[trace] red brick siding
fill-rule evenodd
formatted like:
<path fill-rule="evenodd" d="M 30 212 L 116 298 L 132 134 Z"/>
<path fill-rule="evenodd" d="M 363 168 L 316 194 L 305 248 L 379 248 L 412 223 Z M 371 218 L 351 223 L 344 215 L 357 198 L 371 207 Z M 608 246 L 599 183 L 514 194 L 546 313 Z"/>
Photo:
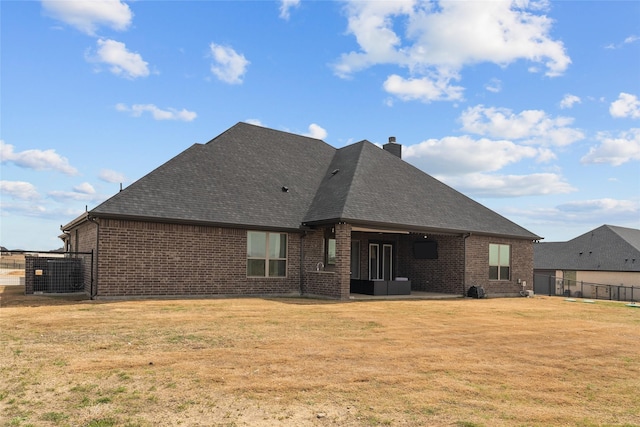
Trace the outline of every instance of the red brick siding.
<path fill-rule="evenodd" d="M 229 295 L 295 294 L 300 292 L 300 234 L 288 233 L 287 264 L 287 278 L 246 278 L 246 230 L 176 224 L 100 219 L 98 269 L 99 275 L 97 296 L 102 297 L 128 296 Z"/>
<path fill-rule="evenodd" d="M 351 251 L 351 225 L 349 224 L 340 223 L 335 225 L 336 251 L 336 260 L 335 271 L 337 276 L 337 280 L 339 288 L 339 295 L 336 296 L 341 299 L 349 299 L 350 293 L 350 287 Z"/>
<path fill-rule="evenodd" d="M 399 270 L 398 275 L 408 277 L 412 283 L 412 290 L 418 291 L 460 294 L 464 293 L 464 244 L 462 236 L 449 236 L 429 235 L 427 239 L 437 241 L 438 247 L 438 259 L 415 259 L 413 255 L 413 242 L 424 240 L 423 235 L 406 235 L 401 238 L 399 250 L 399 263 L 403 268 Z"/>
<path fill-rule="evenodd" d="M 508 296 L 517 295 L 522 288 L 521 284 L 517 283 L 518 279 L 527 282 L 527 289 L 533 289 L 533 242 L 528 240 L 511 239 L 472 235 L 467 240 L 467 261 L 466 280 L 467 288 L 472 285 L 483 286 L 489 296 L 493 295 L 498 296 L 503 295 Z M 506 244 L 511 246 L 511 275 L 510 280 L 500 281 L 489 280 L 489 244 Z"/>
<path fill-rule="evenodd" d="M 312 271 L 305 271 L 303 294 L 309 296 L 325 297 L 339 299 L 341 294 L 341 290 L 337 279 L 338 277 L 335 272 L 323 271 Z"/>
<path fill-rule="evenodd" d="M 97 276 L 97 257 L 94 255 L 97 253 L 98 231 L 98 227 L 95 223 L 89 222 L 85 222 L 73 230 L 72 231 L 70 237 L 70 252 L 94 252 L 93 263 L 93 289 L 92 288 L 92 284 L 90 258 L 84 255 L 81 257 L 85 260 L 83 264 L 83 270 L 85 287 L 84 291 L 91 295 L 95 287 Z"/>
<path fill-rule="evenodd" d="M 305 272 L 310 271 L 316 271 L 319 262 L 325 264 L 323 249 L 324 231 L 323 229 L 308 231 L 302 240 L 303 242 L 303 251 L 304 255 L 303 268 Z"/>
<path fill-rule="evenodd" d="M 317 271 L 318 263 L 326 264 L 323 240 L 329 235 L 325 229 L 314 230 L 307 233 L 304 239 L 304 279 L 303 294 L 313 296 L 319 296 L 338 299 L 348 299 L 350 295 L 350 256 L 351 226 L 347 224 L 336 224 L 333 228 L 335 232 L 336 246 L 336 264 L 332 266 L 325 266 L 321 271 Z"/>

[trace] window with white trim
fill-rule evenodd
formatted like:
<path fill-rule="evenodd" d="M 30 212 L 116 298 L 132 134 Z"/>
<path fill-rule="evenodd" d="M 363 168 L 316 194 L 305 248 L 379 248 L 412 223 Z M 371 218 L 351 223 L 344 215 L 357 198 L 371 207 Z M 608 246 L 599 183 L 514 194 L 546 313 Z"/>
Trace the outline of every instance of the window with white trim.
<path fill-rule="evenodd" d="M 247 277 L 286 277 L 287 263 L 287 233 L 282 233 L 247 231 Z"/>
<path fill-rule="evenodd" d="M 489 280 L 509 280 L 510 276 L 510 245 L 496 244 L 489 244 Z"/>

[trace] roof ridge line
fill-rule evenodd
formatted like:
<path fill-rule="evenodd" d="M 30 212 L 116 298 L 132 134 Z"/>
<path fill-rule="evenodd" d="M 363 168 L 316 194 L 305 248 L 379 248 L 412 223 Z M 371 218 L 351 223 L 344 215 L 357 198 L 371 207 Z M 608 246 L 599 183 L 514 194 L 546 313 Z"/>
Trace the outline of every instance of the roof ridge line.
<path fill-rule="evenodd" d="M 365 139 L 355 143 L 351 146 L 355 146 L 359 145 L 358 150 L 358 154 L 356 163 L 353 169 L 353 174 L 350 180 L 348 185 L 345 199 L 340 212 L 340 218 L 344 218 L 344 212 L 345 208 L 348 204 L 349 199 L 351 196 L 351 190 L 353 186 L 355 178 L 362 161 L 362 150 L 366 143 L 376 146 L 374 144 Z M 336 151 L 336 155 L 341 149 L 347 147 L 342 147 Z"/>

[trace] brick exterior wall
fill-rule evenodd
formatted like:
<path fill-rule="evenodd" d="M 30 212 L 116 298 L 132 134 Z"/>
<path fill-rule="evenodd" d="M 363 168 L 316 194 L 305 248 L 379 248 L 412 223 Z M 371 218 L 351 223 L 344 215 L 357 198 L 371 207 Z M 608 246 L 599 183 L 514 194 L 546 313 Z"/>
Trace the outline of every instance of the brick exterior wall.
<path fill-rule="evenodd" d="M 93 263 L 93 277 L 91 277 L 91 266 L 85 261 L 83 272 L 84 276 L 85 290 L 90 296 L 94 296 L 98 269 L 97 258 L 95 255 L 97 253 L 98 237 L 98 226 L 92 222 L 85 222 L 71 232 L 69 239 L 70 244 L 69 251 L 72 252 L 94 252 Z"/>
<path fill-rule="evenodd" d="M 464 293 L 464 242 L 462 236 L 452 236 L 428 235 L 428 240 L 436 241 L 438 246 L 438 259 L 415 259 L 413 253 L 413 242 L 426 240 L 423 234 L 411 235 L 404 235 L 400 238 L 401 243 L 398 251 L 399 255 L 399 263 L 403 268 L 399 270 L 398 275 L 408 277 L 412 283 L 412 290 L 419 291 L 456 294 L 460 295 Z"/>
<path fill-rule="evenodd" d="M 305 272 L 303 289 L 303 293 L 305 296 L 330 298 L 335 299 L 340 299 L 341 291 L 336 273 L 331 271 L 312 271 L 310 270 Z"/>
<path fill-rule="evenodd" d="M 340 298 L 340 289 L 335 271 L 335 267 L 326 265 L 324 249 L 324 240 L 329 233 L 328 229 L 308 230 L 303 238 L 303 285 L 302 294 L 306 296 L 317 297 L 336 298 Z M 318 270 L 320 262 L 324 267 Z"/>
<path fill-rule="evenodd" d="M 350 295 L 351 243 L 351 230 L 352 228 L 350 224 L 341 223 L 335 225 L 336 251 L 336 260 L 335 273 L 337 277 L 337 281 L 339 288 L 339 295 L 337 295 L 339 299 L 349 299 Z"/>
<path fill-rule="evenodd" d="M 467 240 L 467 250 L 466 257 L 467 261 L 466 280 L 467 288 L 472 285 L 483 286 L 488 296 L 517 296 L 523 285 L 518 283 L 518 279 L 527 283 L 526 289 L 533 290 L 533 242 L 528 240 L 511 239 L 472 235 Z M 489 269 L 488 265 L 489 253 L 489 244 L 506 244 L 511 246 L 511 265 L 510 280 L 489 280 Z"/>
<path fill-rule="evenodd" d="M 324 241 L 325 232 L 322 228 L 318 230 L 313 230 L 307 231 L 302 239 L 303 243 L 303 268 L 304 272 L 312 271 L 316 271 L 319 263 L 325 264 L 324 252 L 323 251 L 324 246 L 323 239 Z M 324 270 L 328 270 L 326 264 Z"/>
<path fill-rule="evenodd" d="M 287 274 L 286 278 L 246 278 L 247 230 L 227 228 L 105 219 L 99 219 L 99 228 L 95 223 L 85 222 L 72 231 L 69 239 L 72 251 L 96 251 L 93 293 L 98 297 L 252 295 L 301 295 L 318 296 L 346 300 L 350 297 L 351 259 L 351 240 L 360 241 L 360 279 L 368 279 L 369 242 L 394 244 L 394 276 L 407 277 L 411 280 L 413 291 L 441 292 L 461 295 L 472 285 L 483 286 L 489 296 L 516 295 L 522 288 L 517 279 L 527 281 L 527 289 L 533 289 L 533 241 L 471 235 L 466 239 L 462 236 L 429 235 L 428 239 L 438 242 L 438 260 L 418 260 L 413 258 L 413 242 L 425 239 L 423 234 L 408 235 L 353 232 L 350 224 L 335 224 L 332 228 L 314 230 L 303 233 L 288 233 Z M 511 245 L 511 276 L 509 281 L 489 281 L 488 276 L 489 243 Z M 336 264 L 316 272 L 318 262 L 326 263 L 323 243 L 331 229 L 336 240 Z"/>
<path fill-rule="evenodd" d="M 105 219 L 99 219 L 99 241 L 97 297 L 163 296 L 248 295 L 300 295 L 300 234 L 288 232 L 287 265 L 287 276 L 283 278 L 246 278 L 247 231 L 240 229 Z"/>

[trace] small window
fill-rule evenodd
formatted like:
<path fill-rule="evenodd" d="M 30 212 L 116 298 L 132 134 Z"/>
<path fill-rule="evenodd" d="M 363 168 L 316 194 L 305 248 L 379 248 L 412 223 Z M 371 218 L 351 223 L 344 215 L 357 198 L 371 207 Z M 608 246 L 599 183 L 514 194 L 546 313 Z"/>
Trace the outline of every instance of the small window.
<path fill-rule="evenodd" d="M 510 245 L 490 244 L 489 247 L 489 280 L 510 280 Z"/>
<path fill-rule="evenodd" d="M 327 245 L 326 264 L 329 265 L 335 265 L 336 261 L 336 239 L 330 238 L 331 239 L 327 239 Z"/>
<path fill-rule="evenodd" d="M 249 231 L 247 234 L 247 277 L 286 277 L 287 257 L 287 234 L 283 233 L 269 233 L 265 232 Z"/>

